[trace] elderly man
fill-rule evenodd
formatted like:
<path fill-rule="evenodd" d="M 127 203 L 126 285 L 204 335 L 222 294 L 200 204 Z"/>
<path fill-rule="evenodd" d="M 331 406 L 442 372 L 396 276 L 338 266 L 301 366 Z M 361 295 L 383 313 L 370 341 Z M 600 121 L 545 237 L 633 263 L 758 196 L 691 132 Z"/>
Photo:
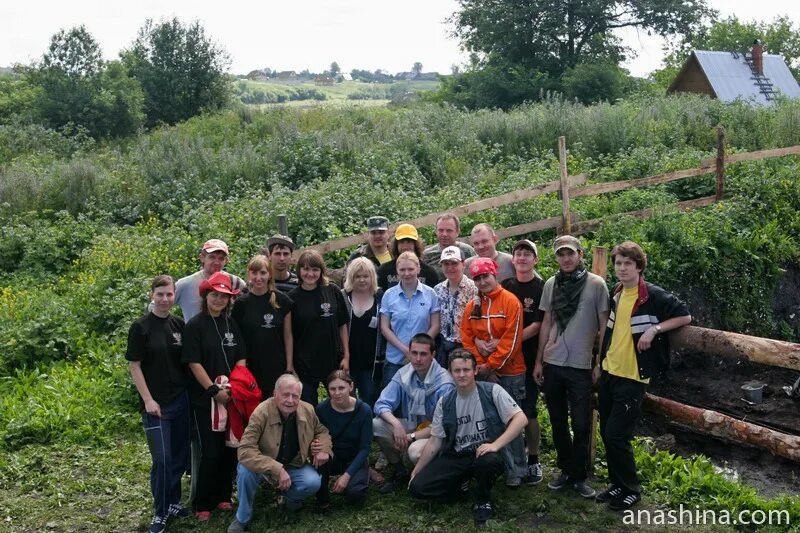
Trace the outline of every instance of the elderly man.
<path fill-rule="evenodd" d="M 476 382 L 477 364 L 472 352 L 462 349 L 457 349 L 450 353 L 449 367 L 456 386 L 437 403 L 430 431 L 430 436 L 412 473 L 409 489 L 413 496 L 424 499 L 453 497 L 470 477 L 476 477 L 474 516 L 476 526 L 481 527 L 492 515 L 490 494 L 493 482 L 503 470 L 503 459 L 500 452 L 512 441 L 519 438 L 520 433 L 527 422 L 527 418 L 511 396 L 499 385 L 486 382 Z"/>
<path fill-rule="evenodd" d="M 228 261 L 229 251 L 227 244 L 223 241 L 218 239 L 211 239 L 206 241 L 200 251 L 198 258 L 202 268 L 198 272 L 182 278 L 177 281 L 175 287 L 175 303 L 181 308 L 184 320 L 188 323 L 191 318 L 200 313 L 202 299 L 199 293 L 200 283 L 215 273 L 223 270 Z M 245 282 L 237 276 L 230 274 L 232 289 L 241 289 L 246 286 Z M 154 305 L 151 301 L 149 310 L 153 310 Z"/>
<path fill-rule="evenodd" d="M 474 226 L 471 232 L 471 242 L 474 247 L 478 257 L 488 258 L 494 260 L 498 268 L 497 280 L 499 284 L 508 279 L 513 278 L 515 273 L 511 255 L 505 252 L 497 252 L 496 245 L 499 239 L 494 230 L 489 224 L 482 223 Z M 466 259 L 465 266 L 468 273 L 470 265 L 475 258 Z"/>
<path fill-rule="evenodd" d="M 284 493 L 284 510 L 288 519 L 293 519 L 294 515 L 302 506 L 304 499 L 315 494 L 321 486 L 321 475 L 315 470 L 329 460 L 332 448 L 332 442 L 328 431 L 318 419 L 313 406 L 300 400 L 303 385 L 294 374 L 284 374 L 276 381 L 274 396 L 261 403 L 252 414 L 244 433 L 238 451 L 237 483 L 239 504 L 235 519 L 228 528 L 229 533 L 242 533 L 252 518 L 255 493 L 263 476 L 279 491 Z M 311 446 L 316 439 L 319 450 L 316 454 L 312 452 Z"/>
<path fill-rule="evenodd" d="M 397 372 L 381 394 L 374 407 L 373 432 L 381 450 L 394 468 L 393 476 L 380 488 L 380 492 L 385 494 L 404 484 L 408 477 L 408 471 L 402 461 L 404 454 L 412 464 L 416 462 L 430 432 L 428 425 L 432 419 L 435 406 L 441 396 L 454 388 L 453 381 L 448 372 L 434 360 L 435 346 L 433 338 L 423 332 L 414 336 L 409 343 L 410 361 Z M 400 408 L 401 418 L 397 418 L 393 413 Z"/>
<path fill-rule="evenodd" d="M 275 288 L 282 292 L 287 293 L 297 287 L 299 282 L 297 275 L 290 270 L 291 256 L 295 249 L 295 245 L 292 239 L 286 235 L 275 234 L 267 240 L 266 247 L 261 251 L 264 255 L 268 256 L 274 273 Z"/>
<path fill-rule="evenodd" d="M 367 219 L 368 241 L 355 250 L 350 256 L 347 261 L 348 264 L 357 257 L 366 257 L 372 261 L 375 266 L 376 270 L 383 264 L 392 260 L 392 256 L 388 248 L 389 230 L 389 222 L 387 218 L 382 216 L 372 216 Z"/>
<path fill-rule="evenodd" d="M 460 249 L 456 246 L 449 246 L 442 251 L 440 263 L 446 279 L 433 288 L 439 300 L 440 310 L 440 332 L 437 341 L 437 353 L 436 360 L 442 366 L 447 366 L 448 356 L 453 349 L 462 346 L 461 339 L 461 322 L 467 304 L 477 296 L 478 290 L 473 281 L 464 274 L 464 260 Z"/>
<path fill-rule="evenodd" d="M 460 220 L 455 214 L 449 213 L 441 214 L 437 219 L 435 229 L 437 244 L 426 247 L 421 258 L 423 262 L 437 271 L 440 279 L 444 279 L 443 272 L 439 263 L 443 250 L 450 246 L 457 246 L 461 251 L 464 259 L 474 256 L 476 252 L 470 245 L 457 240 L 460 229 Z"/>

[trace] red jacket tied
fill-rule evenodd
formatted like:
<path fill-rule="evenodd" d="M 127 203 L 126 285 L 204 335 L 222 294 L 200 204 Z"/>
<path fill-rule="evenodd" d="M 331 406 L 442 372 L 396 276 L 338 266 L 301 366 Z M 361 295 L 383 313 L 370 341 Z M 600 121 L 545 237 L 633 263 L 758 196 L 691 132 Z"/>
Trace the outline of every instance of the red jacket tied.
<path fill-rule="evenodd" d="M 231 371 L 230 381 L 231 400 L 228 404 L 228 414 L 229 424 L 226 436 L 226 446 L 238 448 L 243 434 L 252 413 L 261 401 L 261 391 L 253 375 L 245 366 L 238 365 Z"/>

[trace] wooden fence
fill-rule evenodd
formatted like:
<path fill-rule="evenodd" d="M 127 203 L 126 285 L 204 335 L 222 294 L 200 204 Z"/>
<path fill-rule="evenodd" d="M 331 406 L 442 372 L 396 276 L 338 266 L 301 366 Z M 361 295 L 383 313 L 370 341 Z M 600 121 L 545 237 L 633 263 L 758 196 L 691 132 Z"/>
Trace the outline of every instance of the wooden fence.
<path fill-rule="evenodd" d="M 568 176 L 566 142 L 565 137 L 559 137 L 559 180 L 550 182 L 484 199 L 443 211 L 428 214 L 414 219 L 399 221 L 389 227 L 392 232 L 399 224 L 406 223 L 419 227 L 434 225 L 438 217 L 445 212 L 453 213 L 460 217 L 474 213 L 517 203 L 548 194 L 557 192 L 562 204 L 562 215 L 495 230 L 498 236 L 504 238 L 555 228 L 559 234 L 580 234 L 595 230 L 604 223 L 619 217 L 628 216 L 644 219 L 652 215 L 654 209 L 646 209 L 610 215 L 602 218 L 580 221 L 578 214 L 569 209 L 571 200 L 576 198 L 616 192 L 634 188 L 653 186 L 713 173 L 716 179 L 716 193 L 712 196 L 661 206 L 685 210 L 708 206 L 722 199 L 724 195 L 725 179 L 725 168 L 727 164 L 800 154 L 800 146 L 763 150 L 725 155 L 725 130 L 720 126 L 717 130 L 717 154 L 715 158 L 701 160 L 700 166 L 636 179 L 593 184 L 586 184 L 587 178 L 585 174 Z M 327 241 L 306 247 L 324 253 L 340 250 L 364 243 L 368 236 L 368 232 Z M 282 214 L 279 218 L 280 232 L 287 234 L 286 219 Z M 296 259 L 302 249 L 295 252 Z"/>

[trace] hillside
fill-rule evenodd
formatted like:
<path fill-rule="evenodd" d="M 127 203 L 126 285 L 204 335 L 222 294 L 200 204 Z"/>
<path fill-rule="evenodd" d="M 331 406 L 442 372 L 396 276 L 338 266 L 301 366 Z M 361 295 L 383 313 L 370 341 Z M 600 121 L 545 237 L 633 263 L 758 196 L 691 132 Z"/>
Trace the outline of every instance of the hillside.
<path fill-rule="evenodd" d="M 288 215 L 290 235 L 302 246 L 362 231 L 366 217 L 375 213 L 402 220 L 557 179 L 556 139 L 567 136 L 569 174 L 587 173 L 589 183 L 625 180 L 693 166 L 714 155 L 715 127 L 725 126 L 729 152 L 800 144 L 800 102 L 783 102 L 767 110 L 693 96 L 634 99 L 589 107 L 553 100 L 505 112 L 485 110 L 471 113 L 429 103 L 375 108 L 334 107 L 243 109 L 206 115 L 122 141 L 101 143 L 32 126 L 0 126 L 0 336 L 0 483 L 0 507 L 10 530 L 137 530 L 149 523 L 147 476 L 149 461 L 123 354 L 128 326 L 145 309 L 147 281 L 160 272 L 179 277 L 196 270 L 197 249 L 207 237 L 223 238 L 232 248 L 230 271 L 238 273 L 277 227 L 277 214 Z M 785 273 L 800 268 L 800 157 L 788 157 L 730 166 L 725 200 L 711 207 L 682 214 L 659 206 L 714 193 L 714 176 L 575 200 L 573 206 L 583 220 L 653 206 L 657 214 L 643 222 L 626 218 L 585 236 L 585 245 L 610 246 L 628 237 L 641 243 L 649 254 L 648 278 L 684 297 L 702 325 L 794 341 L 800 340 L 800 302 L 790 301 L 781 284 Z M 650 510 L 687 501 L 710 508 L 788 509 L 794 521 L 800 520 L 800 500 L 796 495 L 767 499 L 753 489 L 723 479 L 705 458 L 680 458 L 654 449 L 650 440 L 637 444 Z M 539 486 L 514 492 L 500 489 L 501 529 L 534 527 L 620 529 L 620 517 Z M 405 531 L 451 530 L 463 511 L 460 506 L 421 506 L 400 495 L 390 504 L 372 492 L 366 511 L 357 515 L 341 509 L 325 519 L 309 513 L 295 530 L 364 530 L 390 526 Z M 561 203 L 552 195 L 464 217 L 461 233 L 482 220 L 501 228 L 560 214 Z M 550 231 L 529 235 L 542 246 L 539 272 L 546 277 L 555 270 Z M 204 528 L 188 522 L 177 530 L 218 531 L 231 517 L 223 515 Z M 358 86 L 328 88 L 343 100 Z M 345 251 L 326 256 L 330 266 L 341 266 Z M 275 527 L 274 516 L 261 514 L 257 525 Z M 550 446 L 545 444 L 548 473 L 555 472 Z M 546 443 L 550 441 L 548 421 L 542 417 Z M 424 239 L 432 241 L 431 228 L 420 228 Z M 605 476 L 602 449 L 597 472 Z"/>
<path fill-rule="evenodd" d="M 282 105 L 305 106 L 323 103 L 327 105 L 383 105 L 393 99 L 426 91 L 436 90 L 439 86 L 439 81 L 398 81 L 390 83 L 368 83 L 357 81 L 344 81 L 329 85 L 318 85 L 311 81 L 291 81 L 269 80 L 265 81 L 235 80 L 234 85 L 234 93 L 244 104 L 261 105 Z"/>

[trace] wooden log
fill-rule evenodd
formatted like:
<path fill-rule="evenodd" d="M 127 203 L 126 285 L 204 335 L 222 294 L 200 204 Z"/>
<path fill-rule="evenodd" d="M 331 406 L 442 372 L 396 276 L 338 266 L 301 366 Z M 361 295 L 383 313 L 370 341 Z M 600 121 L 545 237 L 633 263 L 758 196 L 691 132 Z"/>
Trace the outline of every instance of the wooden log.
<path fill-rule="evenodd" d="M 644 219 L 650 217 L 654 211 L 653 207 L 646 209 L 621 213 L 577 223 L 573 227 L 572 235 L 577 235 L 595 230 L 602 225 L 610 222 L 617 218 L 628 216 L 639 219 Z M 708 206 L 716 202 L 716 196 L 707 197 L 660 206 L 660 208 L 673 208 L 681 210 L 688 210 L 696 208 Z"/>
<path fill-rule="evenodd" d="M 548 229 L 557 228 L 562 224 L 562 216 L 556 216 L 529 223 L 504 228 L 496 231 L 497 237 L 504 238 Z"/>
<path fill-rule="evenodd" d="M 722 200 L 724 192 L 725 157 L 725 132 L 724 127 L 720 126 L 717 129 L 717 155 L 715 163 L 716 191 L 716 197 L 717 201 Z"/>
<path fill-rule="evenodd" d="M 278 222 L 278 230 L 281 235 L 288 236 L 288 224 L 287 215 L 281 214 L 277 216 Z"/>
<path fill-rule="evenodd" d="M 752 336 L 736 333 L 692 326 L 686 326 L 669 333 L 671 346 L 674 348 L 691 350 L 719 356 L 741 358 L 757 363 L 800 371 L 800 344 Z"/>
<path fill-rule="evenodd" d="M 561 185 L 561 180 L 550 182 L 526 189 L 518 190 L 494 197 L 484 199 L 444 211 L 430 214 L 407 221 L 400 221 L 390 225 L 389 229 L 392 233 L 399 224 L 406 223 L 413 225 L 417 228 L 435 224 L 437 218 L 444 212 L 453 213 L 460 217 L 480 211 L 504 206 L 520 202 L 558 191 Z M 323 242 L 297 250 L 294 255 L 295 259 L 304 249 L 313 249 L 323 253 L 339 250 L 364 243 L 367 239 L 368 232 Z M 570 187 L 575 187 L 584 184 L 587 178 L 585 174 L 580 174 L 575 176 L 569 176 Z"/>
<path fill-rule="evenodd" d="M 567 168 L 565 136 L 559 136 L 559 158 L 560 180 L 559 196 L 562 202 L 562 221 L 561 234 L 571 234 L 570 192 L 569 178 Z"/>
<path fill-rule="evenodd" d="M 746 161 L 751 161 L 791 155 L 800 155 L 800 145 L 789 147 L 737 153 L 725 156 L 725 163 L 730 163 Z M 714 166 L 716 159 L 705 159 L 701 161 L 701 166 Z"/>
<path fill-rule="evenodd" d="M 625 180 L 595 184 L 572 189 L 570 192 L 571 197 L 575 198 L 583 196 L 589 196 L 635 188 L 658 185 L 691 177 L 712 173 L 714 167 L 702 166 L 701 167 L 677 171 L 631 180 Z"/>
<path fill-rule="evenodd" d="M 673 421 L 701 434 L 713 436 L 732 443 L 743 444 L 766 450 L 774 455 L 794 461 L 800 462 L 800 437 L 783 433 L 725 415 L 715 411 L 691 406 L 647 393 L 645 399 L 644 407 L 649 410 L 663 415 Z"/>

